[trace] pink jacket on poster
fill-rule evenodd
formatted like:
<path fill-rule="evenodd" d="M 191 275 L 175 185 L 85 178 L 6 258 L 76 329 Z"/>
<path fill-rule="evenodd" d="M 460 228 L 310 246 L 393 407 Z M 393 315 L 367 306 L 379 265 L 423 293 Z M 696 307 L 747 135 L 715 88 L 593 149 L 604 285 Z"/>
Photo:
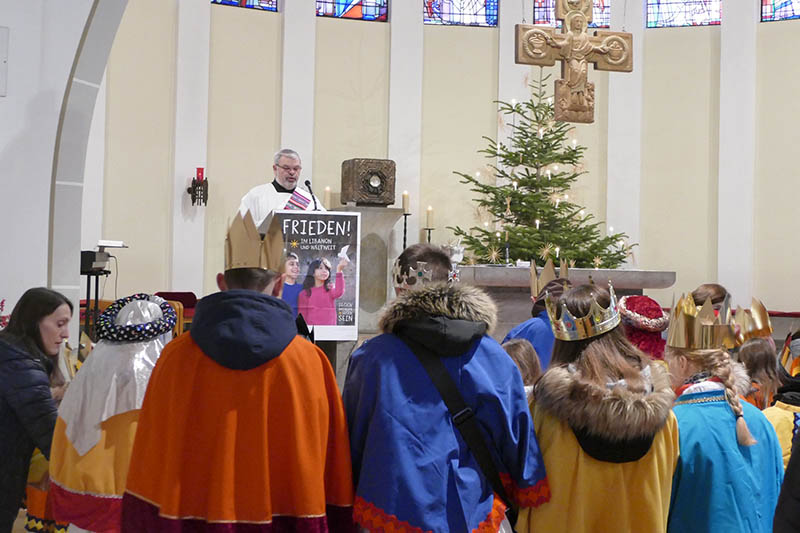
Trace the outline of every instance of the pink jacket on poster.
<path fill-rule="evenodd" d="M 343 273 L 336 273 L 334 286 L 327 292 L 324 286 L 320 287 L 312 287 L 310 297 L 306 290 L 301 290 L 298 299 L 298 313 L 303 315 L 306 321 L 310 325 L 337 325 L 337 317 L 335 301 L 343 295 L 345 288 Z"/>

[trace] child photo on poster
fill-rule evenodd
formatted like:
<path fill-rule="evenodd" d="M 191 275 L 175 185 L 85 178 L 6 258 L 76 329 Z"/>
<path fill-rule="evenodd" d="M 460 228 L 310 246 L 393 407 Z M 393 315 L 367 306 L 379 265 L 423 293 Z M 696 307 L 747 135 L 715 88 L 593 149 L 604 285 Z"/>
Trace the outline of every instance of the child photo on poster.
<path fill-rule="evenodd" d="M 285 279 L 282 299 L 291 306 L 296 316 L 302 315 L 306 323 L 314 329 L 316 340 L 355 340 L 357 336 L 358 284 L 359 277 L 358 264 L 360 233 L 360 214 L 345 212 L 276 211 L 273 216 L 278 217 L 282 227 L 286 249 Z"/>

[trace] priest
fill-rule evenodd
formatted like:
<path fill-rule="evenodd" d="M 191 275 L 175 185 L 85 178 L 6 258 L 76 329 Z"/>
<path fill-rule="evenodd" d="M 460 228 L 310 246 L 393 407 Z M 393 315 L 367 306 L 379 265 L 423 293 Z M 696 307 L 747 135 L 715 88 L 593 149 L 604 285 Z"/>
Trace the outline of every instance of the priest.
<path fill-rule="evenodd" d="M 308 190 L 298 186 L 301 182 L 302 163 L 298 153 L 290 149 L 282 149 L 274 155 L 272 168 L 275 177 L 272 182 L 254 187 L 242 198 L 239 210 L 243 218 L 249 210 L 257 227 L 260 227 L 265 218 L 274 210 L 288 209 L 293 210 L 325 210 L 321 201 Z M 306 180 L 304 184 L 310 189 L 310 181 Z"/>

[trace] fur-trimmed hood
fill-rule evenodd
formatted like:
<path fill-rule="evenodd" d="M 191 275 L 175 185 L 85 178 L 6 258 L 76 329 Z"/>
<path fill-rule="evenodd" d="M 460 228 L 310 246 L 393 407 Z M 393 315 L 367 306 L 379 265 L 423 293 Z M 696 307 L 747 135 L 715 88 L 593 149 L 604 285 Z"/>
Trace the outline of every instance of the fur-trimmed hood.
<path fill-rule="evenodd" d="M 493 300 L 483 291 L 473 286 L 457 284 L 438 283 L 429 285 L 417 290 L 409 290 L 387 305 L 380 318 L 379 326 L 384 333 L 392 333 L 399 322 L 419 319 L 425 317 L 441 317 L 472 322 L 481 322 L 485 324 L 487 333 L 491 333 L 495 329 L 497 318 L 497 307 Z"/>
<path fill-rule="evenodd" d="M 584 450 L 596 459 L 613 462 L 625 462 L 637 460 L 649 450 L 653 438 L 666 423 L 675 398 L 666 369 L 660 363 L 651 363 L 642 374 L 648 374 L 653 390 L 647 393 L 630 391 L 624 383 L 609 385 L 594 384 L 578 378 L 578 374 L 572 368 L 561 366 L 551 367 L 540 379 L 535 388 L 535 403 L 569 425 Z"/>

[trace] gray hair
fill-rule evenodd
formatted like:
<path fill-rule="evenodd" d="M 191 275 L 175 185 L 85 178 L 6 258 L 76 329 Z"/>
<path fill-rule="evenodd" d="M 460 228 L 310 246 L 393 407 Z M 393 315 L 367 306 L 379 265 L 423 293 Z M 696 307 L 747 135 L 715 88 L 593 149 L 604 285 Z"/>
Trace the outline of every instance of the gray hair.
<path fill-rule="evenodd" d="M 281 157 L 287 157 L 292 159 L 296 159 L 299 162 L 301 162 L 301 159 L 298 153 L 292 149 L 284 148 L 275 153 L 273 160 L 275 165 L 278 165 L 279 161 Z"/>

